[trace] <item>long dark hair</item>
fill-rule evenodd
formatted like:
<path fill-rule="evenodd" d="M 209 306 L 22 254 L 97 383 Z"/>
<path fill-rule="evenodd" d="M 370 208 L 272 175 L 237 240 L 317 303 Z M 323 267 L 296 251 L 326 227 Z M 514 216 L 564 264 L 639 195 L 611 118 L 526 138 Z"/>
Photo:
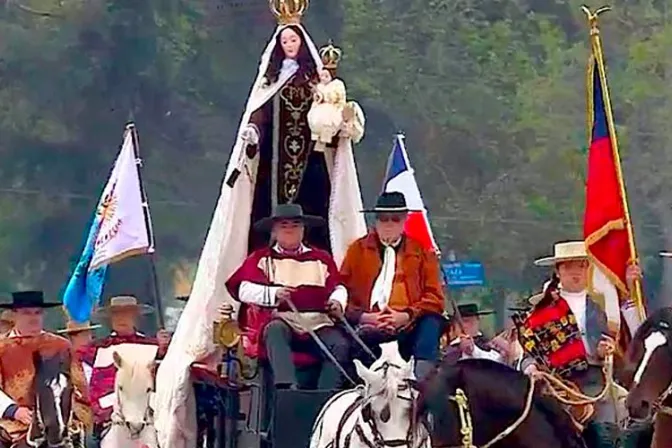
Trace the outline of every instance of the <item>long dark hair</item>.
<path fill-rule="evenodd" d="M 285 56 L 281 43 L 281 36 L 284 30 L 290 29 L 296 33 L 301 39 L 301 44 L 296 60 L 299 65 L 298 71 L 295 75 L 300 84 L 309 82 L 316 78 L 317 74 L 317 67 L 306 43 L 306 38 L 301 28 L 295 25 L 287 25 L 281 32 L 277 34 L 275 41 L 275 46 L 273 50 L 265 76 L 266 80 L 271 84 L 275 83 L 278 79 Z"/>

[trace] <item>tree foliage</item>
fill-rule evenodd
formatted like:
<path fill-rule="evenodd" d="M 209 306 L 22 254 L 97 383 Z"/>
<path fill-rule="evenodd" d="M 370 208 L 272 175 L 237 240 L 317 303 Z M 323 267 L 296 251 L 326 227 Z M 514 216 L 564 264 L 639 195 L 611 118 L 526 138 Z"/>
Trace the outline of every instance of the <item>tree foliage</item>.
<path fill-rule="evenodd" d="M 274 25 L 264 0 L 244 2 L 200 0 L 10 0 L 0 8 L 0 255 L 0 290 L 37 286 L 57 295 L 78 256 L 88 220 L 117 151 L 126 119 L 135 119 L 140 133 L 143 173 L 155 225 L 161 286 L 169 297 L 171 266 L 183 260 L 196 263 L 219 190 L 234 135 L 261 53 Z M 580 238 L 586 153 L 585 72 L 588 53 L 588 27 L 576 1 L 523 0 L 447 1 L 428 0 L 342 0 L 311 5 L 306 24 L 318 45 L 332 37 L 346 51 L 339 74 L 347 83 L 349 96 L 361 102 L 368 116 L 367 136 L 356 152 L 366 202 L 372 201 L 378 192 L 393 134 L 402 129 L 443 251 L 454 250 L 460 257 L 484 260 L 491 288 L 490 301 L 535 290 L 545 274 L 532 267 L 533 258 L 547 254 L 555 240 Z M 669 195 L 670 132 L 667 123 L 672 109 L 668 78 L 672 74 L 670 0 L 631 2 L 619 0 L 600 21 L 631 206 L 650 296 L 672 294 L 671 274 L 656 256 L 659 249 L 672 247 L 672 212 Z M 146 271 L 131 269 L 116 289 L 146 284 Z"/>

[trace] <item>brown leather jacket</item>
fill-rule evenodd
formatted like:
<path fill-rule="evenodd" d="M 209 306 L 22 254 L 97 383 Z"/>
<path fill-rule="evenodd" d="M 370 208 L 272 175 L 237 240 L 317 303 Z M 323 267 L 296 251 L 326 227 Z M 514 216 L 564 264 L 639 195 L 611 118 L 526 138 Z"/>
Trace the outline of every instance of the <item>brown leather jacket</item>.
<path fill-rule="evenodd" d="M 398 256 L 401 265 L 396 268 L 401 272 L 401 279 L 405 283 L 408 299 L 408 305 L 396 311 L 404 311 L 410 313 L 412 321 L 420 316 L 429 313 L 442 314 L 444 309 L 444 294 L 441 282 L 440 267 L 437 255 L 425 249 L 416 241 L 408 237 L 404 237 Z M 382 266 L 381 247 L 376 232 L 372 232 L 356 241 L 349 247 L 341 268 L 342 281 L 348 290 L 349 295 L 347 315 L 350 320 L 359 321 L 361 313 L 370 311 L 370 296 L 373 286 Z"/>

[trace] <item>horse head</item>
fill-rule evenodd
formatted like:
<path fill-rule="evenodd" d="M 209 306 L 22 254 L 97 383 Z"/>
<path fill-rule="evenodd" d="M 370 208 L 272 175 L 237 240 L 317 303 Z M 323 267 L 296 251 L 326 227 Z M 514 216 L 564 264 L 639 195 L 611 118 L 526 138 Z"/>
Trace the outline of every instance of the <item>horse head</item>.
<path fill-rule="evenodd" d="M 74 388 L 71 382 L 70 373 L 71 358 L 69 352 L 48 358 L 44 358 L 37 352 L 32 355 L 35 371 L 35 411 L 28 435 L 28 441 L 36 446 L 58 447 L 65 446 L 68 442 L 68 425 L 71 417 Z"/>
<path fill-rule="evenodd" d="M 413 435 L 413 423 L 414 389 L 413 360 L 405 361 L 399 356 L 387 356 L 383 350 L 383 356 L 372 364 L 371 368 L 367 368 L 358 360 L 354 360 L 356 371 L 365 384 L 365 401 L 361 409 L 362 419 L 370 428 L 374 438 L 379 437 L 383 440 L 409 440 Z"/>
<path fill-rule="evenodd" d="M 151 397 L 154 385 L 154 361 L 148 362 L 140 362 L 123 359 L 119 353 L 113 352 L 113 360 L 117 369 L 115 380 L 115 391 L 116 399 L 114 412 L 116 423 L 121 424 L 126 427 L 133 439 L 139 438 L 144 430 L 153 424 L 153 412 L 151 406 Z"/>
<path fill-rule="evenodd" d="M 626 402 L 630 416 L 636 419 L 642 419 L 646 418 L 666 401 L 672 393 L 672 308 L 663 308 L 651 315 L 638 329 L 630 345 L 626 358 L 632 378 L 632 385 Z"/>

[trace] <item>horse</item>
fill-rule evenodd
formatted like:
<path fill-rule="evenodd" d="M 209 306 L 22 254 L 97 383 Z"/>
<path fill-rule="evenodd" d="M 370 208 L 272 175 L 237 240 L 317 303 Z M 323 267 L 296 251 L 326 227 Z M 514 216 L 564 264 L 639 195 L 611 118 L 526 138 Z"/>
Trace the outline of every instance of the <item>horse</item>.
<path fill-rule="evenodd" d="M 75 392 L 70 377 L 71 358 L 69 353 L 59 354 L 45 359 L 37 351 L 33 355 L 33 360 L 35 375 L 32 388 L 35 392 L 35 405 L 32 420 L 27 430 L 25 437 L 9 446 L 13 448 L 71 448 L 84 447 L 84 432 L 71 428 L 73 396 Z M 0 441 L 0 447 L 5 447 Z"/>
<path fill-rule="evenodd" d="M 672 411 L 672 308 L 662 308 L 651 315 L 638 329 L 633 337 L 626 355 L 626 360 L 632 380 L 626 403 L 630 417 L 636 421 L 653 420 L 653 426 L 652 447 L 660 448 L 672 446 Z"/>
<path fill-rule="evenodd" d="M 129 447 L 158 448 L 157 435 L 153 420 L 153 411 L 151 404 L 154 387 L 154 361 L 148 362 L 131 361 L 124 359 L 115 351 L 113 355 L 113 360 L 117 370 L 115 378 L 115 396 L 111 424 L 107 433 L 102 436 L 101 448 Z"/>
<path fill-rule="evenodd" d="M 503 364 L 481 359 L 467 359 L 452 363 L 444 362 L 421 384 L 416 413 L 416 420 L 423 422 L 429 430 L 434 448 L 462 447 L 533 448 L 584 448 L 585 444 L 569 416 L 556 400 L 542 395 L 531 378 Z"/>
<path fill-rule="evenodd" d="M 387 447 L 430 448 L 427 431 L 415 425 L 413 405 L 417 394 L 414 389 L 413 360 L 404 361 L 399 354 L 396 342 L 381 345 L 384 354 L 367 369 L 359 360 L 354 360 L 355 368 L 359 376 L 364 382 L 364 387 L 343 391 L 333 396 L 322 408 L 313 426 L 311 437 L 310 448 L 358 448 Z"/>

